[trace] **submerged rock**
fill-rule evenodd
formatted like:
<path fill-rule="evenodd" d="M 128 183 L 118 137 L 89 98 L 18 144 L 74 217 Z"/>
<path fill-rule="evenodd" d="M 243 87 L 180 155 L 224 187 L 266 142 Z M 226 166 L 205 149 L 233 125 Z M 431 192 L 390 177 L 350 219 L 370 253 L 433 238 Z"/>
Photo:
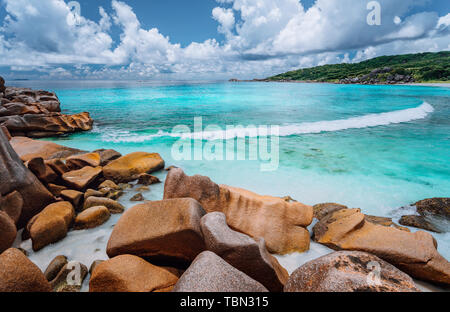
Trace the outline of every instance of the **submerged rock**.
<path fill-rule="evenodd" d="M 143 201 L 145 200 L 144 196 L 140 193 L 135 194 L 132 198 L 131 196 L 130 201 L 135 202 Z"/>
<path fill-rule="evenodd" d="M 140 174 L 138 178 L 138 184 L 145 185 L 143 186 L 148 186 L 154 184 L 161 183 L 160 179 L 156 177 L 149 174 Z"/>
<path fill-rule="evenodd" d="M 136 256 L 130 255 L 121 255 L 96 265 L 95 270 L 93 270 L 89 285 L 89 292 L 157 292 L 170 291 L 177 281 L 178 277 L 167 269 L 153 265 Z"/>
<path fill-rule="evenodd" d="M 19 250 L 14 248 L 10 248 L 2 253 L 0 256 L 0 292 L 51 292 L 51 286 L 39 268 L 32 262 Z"/>
<path fill-rule="evenodd" d="M 159 154 L 155 153 L 135 152 L 119 158 L 111 162 L 103 168 L 103 172 L 106 179 L 109 179 L 117 183 L 128 182 L 138 179 L 139 175 L 145 173 L 151 173 L 163 169 L 165 164 L 164 161 Z"/>
<path fill-rule="evenodd" d="M 267 289 L 261 284 L 235 268 L 214 253 L 209 251 L 206 251 L 197 256 L 197 257 L 190 266 L 179 279 L 173 290 L 175 292 L 267 292 Z"/>
<path fill-rule="evenodd" d="M 444 217 L 445 218 L 450 219 L 450 198 L 432 198 L 430 199 L 426 199 L 415 203 L 416 209 L 417 207 L 417 212 L 423 216 L 431 215 L 436 216 Z"/>
<path fill-rule="evenodd" d="M 285 292 L 415 292 L 419 291 L 413 281 L 409 276 L 390 264 L 375 256 L 368 253 L 355 251 L 343 251 L 330 254 L 311 261 L 303 265 L 292 273 L 285 287 Z"/>
<path fill-rule="evenodd" d="M 168 264 L 184 264 L 192 262 L 197 255 L 205 250 L 205 246 L 200 226 L 200 220 L 205 213 L 203 209 L 198 202 L 193 199 L 187 198 L 182 199 L 177 199 L 149 202 L 137 205 L 126 211 L 115 226 L 112 233 L 107 246 L 107 253 L 110 258 L 122 254 L 131 254 L 152 259 L 158 261 L 163 261 Z"/>
<path fill-rule="evenodd" d="M 231 230 L 226 222 L 226 218 L 223 213 L 215 212 L 205 215 L 201 220 L 201 226 L 207 250 L 213 252 L 222 258 L 231 265 L 262 284 L 270 291 L 275 292 L 281 292 L 290 275 L 267 250 L 263 239 L 256 241 L 247 235 Z"/>
<path fill-rule="evenodd" d="M 255 238 L 261 237 L 265 239 L 267 247 L 270 253 L 285 254 L 295 252 L 303 252 L 309 249 L 310 238 L 306 227 L 312 223 L 313 211 L 312 207 L 297 202 L 289 203 L 280 198 L 268 196 L 262 196 L 246 190 L 223 185 L 217 185 L 207 177 L 197 176 L 188 177 L 181 169 L 171 169 L 168 174 L 165 182 L 164 195 L 165 199 L 190 197 L 196 199 L 208 213 L 213 212 L 223 212 L 226 216 L 228 225 L 232 228 Z"/>
<path fill-rule="evenodd" d="M 328 215 L 315 225 L 314 230 L 314 240 L 336 250 L 353 250 L 369 252 L 394 265 L 411 276 L 428 281 L 443 284 L 450 285 L 450 263 L 437 252 L 435 239 L 430 234 L 420 231 L 413 233 L 400 230 L 396 228 L 379 225 L 366 221 L 365 215 L 361 213 L 359 209 L 344 209 Z"/>
<path fill-rule="evenodd" d="M 440 233 L 441 233 L 441 231 L 435 227 L 422 216 L 412 215 L 408 215 L 406 216 L 402 216 L 399 222 L 401 225 L 413 227 L 422 229 L 433 232 Z"/>

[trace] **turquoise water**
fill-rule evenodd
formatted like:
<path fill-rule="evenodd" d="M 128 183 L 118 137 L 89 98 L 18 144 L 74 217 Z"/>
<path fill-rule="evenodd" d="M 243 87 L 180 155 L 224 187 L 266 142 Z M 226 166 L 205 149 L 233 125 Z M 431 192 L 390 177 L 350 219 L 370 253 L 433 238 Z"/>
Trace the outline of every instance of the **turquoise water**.
<path fill-rule="evenodd" d="M 278 196 L 290 195 L 294 199 L 311 205 L 323 202 L 336 202 L 361 209 L 369 214 L 397 217 L 413 212 L 413 209 L 398 209 L 422 199 L 432 197 L 448 197 L 450 193 L 450 89 L 442 87 L 398 86 L 364 86 L 320 84 L 262 83 L 188 83 L 90 82 L 22 82 L 26 86 L 55 90 L 60 98 L 65 113 L 89 111 L 96 122 L 93 131 L 51 140 L 58 143 L 82 149 L 112 148 L 124 153 L 135 151 L 160 152 L 167 164 L 183 167 L 187 173 L 207 175 L 217 182 L 247 188 L 256 192 Z M 181 138 L 170 136 L 173 127 L 181 124 L 193 127 L 195 117 L 203 117 L 203 127 L 214 124 L 223 128 L 227 125 L 279 125 L 281 136 L 279 140 L 279 166 L 276 171 L 262 172 L 260 161 L 177 161 L 172 158 L 171 147 Z M 446 234 L 437 235 L 440 251 L 450 259 L 450 237 Z M 208 136 L 210 141 L 217 137 L 217 133 Z"/>

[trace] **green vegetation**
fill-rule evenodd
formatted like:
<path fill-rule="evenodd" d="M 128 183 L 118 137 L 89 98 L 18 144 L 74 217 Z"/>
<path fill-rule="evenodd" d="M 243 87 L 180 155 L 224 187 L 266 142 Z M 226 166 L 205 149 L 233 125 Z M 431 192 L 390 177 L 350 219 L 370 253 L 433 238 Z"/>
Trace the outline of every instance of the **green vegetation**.
<path fill-rule="evenodd" d="M 293 71 L 267 78 L 270 81 L 290 80 L 299 81 L 338 82 L 340 81 L 349 83 L 353 82 L 376 83 L 417 82 L 450 82 L 450 51 L 442 51 L 444 52 L 400 55 L 379 57 L 362 62 L 353 64 L 343 64 L 327 65 Z M 357 77 L 356 81 L 348 81 Z"/>

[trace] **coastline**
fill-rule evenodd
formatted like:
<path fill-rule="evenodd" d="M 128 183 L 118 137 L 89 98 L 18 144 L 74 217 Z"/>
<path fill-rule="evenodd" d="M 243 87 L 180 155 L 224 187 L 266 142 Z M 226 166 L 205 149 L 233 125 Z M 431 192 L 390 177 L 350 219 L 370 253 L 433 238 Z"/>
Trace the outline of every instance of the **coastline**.
<path fill-rule="evenodd" d="M 197 185 L 198 181 L 187 176 L 178 170 L 168 172 L 173 183 L 167 182 L 166 174 L 162 169 L 172 164 L 161 164 L 161 159 L 156 166 L 153 161 L 156 156 L 151 157 L 151 164 L 142 171 L 139 177 L 128 177 L 124 180 L 104 169 L 111 163 L 124 157 L 128 157 L 132 154 L 120 156 L 116 153 L 114 157 L 103 159 L 105 150 L 83 151 L 77 151 L 39 141 L 31 141 L 23 137 L 15 136 L 11 141 L 14 149 L 26 164 L 30 171 L 34 170 L 31 174 L 37 177 L 45 187 L 49 187 L 50 172 L 52 171 L 57 174 L 57 168 L 61 168 L 61 163 L 55 164 L 52 160 L 58 159 L 67 165 L 68 158 L 72 167 L 67 169 L 60 177 L 56 177 L 52 182 L 59 181 L 70 191 L 78 192 L 64 195 L 58 200 L 54 198 L 54 203 L 70 202 L 74 206 L 83 206 L 82 202 L 91 197 L 85 197 L 88 192 L 87 186 L 91 189 L 92 197 L 107 198 L 117 202 L 124 207 L 121 212 L 104 223 L 91 229 L 84 229 L 79 232 L 67 225 L 65 238 L 57 239 L 36 251 L 35 242 L 40 239 L 34 234 L 32 229 L 36 220 L 30 219 L 25 229 L 29 229 L 31 239 L 22 239 L 23 232 L 19 231 L 12 246 L 22 248 L 29 253 L 31 260 L 36 260 L 41 271 L 45 271 L 52 258 L 67 252 L 72 255 L 72 260 L 80 262 L 87 267 L 96 260 L 109 261 L 106 245 L 111 236 L 112 228 L 121 218 L 121 213 L 125 211 L 134 209 L 134 203 L 130 203 L 131 198 L 139 194 L 143 195 L 148 200 L 157 201 L 162 199 L 166 200 L 187 197 L 193 198 L 203 206 L 207 212 L 213 213 L 214 209 L 208 208 L 208 200 L 203 200 L 211 195 L 205 191 L 205 185 L 236 197 L 243 201 L 247 202 L 249 206 L 234 206 L 233 202 L 219 201 L 215 204 L 224 210 L 233 208 L 246 210 L 246 208 L 273 209 L 275 202 L 277 209 L 284 209 L 288 214 L 293 212 L 307 215 L 314 212 L 314 222 L 312 216 L 304 216 L 305 220 L 301 220 L 302 237 L 292 238 L 291 221 L 285 216 L 275 216 L 271 219 L 264 220 L 259 226 L 266 230 L 272 229 L 272 223 L 282 224 L 281 233 L 273 233 L 277 237 L 273 245 L 269 240 L 267 248 L 274 254 L 277 248 L 286 244 L 296 244 L 293 257 L 299 256 L 295 252 L 304 251 L 306 244 L 319 251 L 309 260 L 316 261 L 318 257 L 335 251 L 324 248 L 332 243 L 321 238 L 323 229 L 320 224 L 327 227 L 333 225 L 338 226 L 342 222 L 352 230 L 347 233 L 347 239 L 353 242 L 352 232 L 357 231 L 364 228 L 363 235 L 367 235 L 362 243 L 354 242 L 356 249 L 364 251 L 371 250 L 379 251 L 380 258 L 385 252 L 383 244 L 371 245 L 370 241 L 374 238 L 387 240 L 387 244 L 401 244 L 405 241 L 406 250 L 401 250 L 408 259 L 414 260 L 421 251 L 411 248 L 411 244 L 420 243 L 425 244 L 442 265 L 442 260 L 436 255 L 437 251 L 432 246 L 431 236 L 415 237 L 410 229 L 395 224 L 391 218 L 375 217 L 366 215 L 362 211 L 335 204 L 317 205 L 313 207 L 294 202 L 289 199 L 267 196 L 261 196 L 248 191 L 225 187 L 217 185 L 206 177 Z M 97 176 L 80 188 L 78 182 L 74 184 L 71 179 L 64 179 L 64 175 L 73 171 L 86 170 L 92 170 L 89 168 L 101 168 L 100 173 L 92 173 Z M 91 241 L 92 254 L 86 256 L 84 246 L 77 246 L 70 250 L 71 246 L 78 238 L 77 234 L 84 237 L 83 244 L 87 241 Z M 422 278 L 439 279 L 438 275 L 422 275 L 427 274 L 416 268 L 405 267 L 401 267 L 412 275 L 416 274 Z M 247 234 L 250 240 L 257 239 L 258 235 L 254 228 L 248 227 L 239 228 L 239 232 Z M 148 174 L 155 174 L 156 178 L 166 183 L 160 183 L 145 185 L 144 179 L 150 179 Z M 263 211 L 254 215 L 244 213 L 241 217 L 245 220 L 253 220 L 267 214 Z M 359 220 L 354 229 L 346 218 L 342 219 L 340 214 L 345 214 Z M 77 288 L 76 291 L 87 290 L 87 284 L 92 276 L 86 273 L 83 288 Z M 139 163 L 140 158 L 126 164 L 132 168 L 141 168 Z M 395 253 L 400 251 L 389 245 L 394 256 L 388 258 L 391 263 L 396 263 Z M 181 194 L 177 188 L 170 188 L 171 184 L 188 186 Z M 309 237 L 311 233 L 315 233 L 315 241 L 310 245 Z M 289 248 L 282 248 L 277 251 L 281 254 L 292 250 Z M 72 215 L 71 217 L 76 223 L 76 218 L 84 211 L 77 211 L 78 216 Z M 234 222 L 232 212 L 227 218 L 228 222 Z M 334 249 L 340 249 L 339 239 L 332 244 L 337 244 Z M 47 205 L 43 205 L 41 212 L 49 209 Z M 428 264 L 424 264 L 423 270 L 428 272 Z M 450 272 L 440 272 L 445 278 Z M 30 163 L 38 163 L 37 167 L 30 166 Z M 152 205 L 152 202 L 143 202 L 144 205 Z M 41 148 L 29 148 L 29 146 L 41 146 Z M 281 266 L 283 256 L 278 257 Z M 77 252 L 84 254 L 79 259 Z M 179 237 L 180 241 L 184 243 L 184 237 Z M 130 186 L 120 185 L 121 181 Z M 62 178 L 66 181 L 62 183 L 58 178 Z M 395 289 L 399 285 L 389 285 Z M 49 234 L 53 229 L 46 228 Z M 289 273 L 293 272 L 295 268 L 290 268 Z M 62 155 L 61 151 L 70 153 Z M 35 159 L 43 159 L 42 163 Z M 258 280 L 262 277 L 258 276 L 254 278 Z M 6 146 L 10 143 L 1 142 Z M 323 214 L 319 219 L 318 213 Z M 332 231 L 326 235 L 333 235 Z M 169 261 L 166 265 L 173 265 Z M 170 207 L 167 201 L 163 202 Z M 306 231 L 308 238 L 304 237 Z M 9 193 L 1 195 L 9 195 L 13 193 Z M 400 275 L 406 280 L 406 276 Z M 197 220 L 196 226 L 200 225 Z M 99 201 L 105 203 L 104 199 Z M 348 231 L 343 228 L 339 230 Z M 194 249 L 195 245 L 189 247 Z M 226 223 L 221 225 L 226 227 Z M 142 233 L 146 232 L 142 228 Z M 297 241 L 301 239 L 301 244 Z M 194 261 L 191 257 L 190 262 Z M 47 155 L 52 152 L 51 156 Z M 128 231 L 132 230 L 127 227 Z M 51 214 L 48 218 L 52 218 Z M 181 278 L 181 274 L 177 278 Z"/>
<path fill-rule="evenodd" d="M 450 88 L 450 82 L 432 82 L 430 83 L 426 82 L 404 83 L 388 84 L 390 83 L 346 83 L 334 82 L 312 81 L 290 80 L 270 80 L 264 79 L 242 80 L 232 79 L 227 82 L 234 83 L 259 82 L 274 83 L 288 83 L 311 84 L 323 84 L 346 85 L 358 85 L 381 86 L 414 86 L 437 87 L 443 87 Z"/>

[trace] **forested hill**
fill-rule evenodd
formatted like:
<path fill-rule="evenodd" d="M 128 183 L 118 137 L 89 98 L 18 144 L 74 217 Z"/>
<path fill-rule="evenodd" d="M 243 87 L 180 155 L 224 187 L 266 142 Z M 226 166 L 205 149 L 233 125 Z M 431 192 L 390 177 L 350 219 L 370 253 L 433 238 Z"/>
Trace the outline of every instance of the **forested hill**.
<path fill-rule="evenodd" d="M 389 84 L 413 82 L 450 81 L 450 50 L 436 53 L 428 53 L 412 54 L 389 56 L 382 56 L 358 63 L 347 64 L 347 63 L 331 65 L 327 65 L 292 71 L 265 79 L 265 81 L 306 81 L 329 82 L 374 84 L 375 83 L 385 83 Z"/>

